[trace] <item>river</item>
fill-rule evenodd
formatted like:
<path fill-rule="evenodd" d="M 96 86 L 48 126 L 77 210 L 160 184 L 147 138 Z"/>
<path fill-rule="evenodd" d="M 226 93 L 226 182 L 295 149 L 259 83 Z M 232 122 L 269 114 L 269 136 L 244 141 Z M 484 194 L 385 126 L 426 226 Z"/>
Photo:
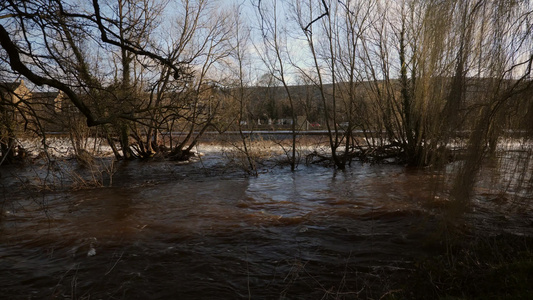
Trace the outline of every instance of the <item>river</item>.
<path fill-rule="evenodd" d="M 227 166 L 222 159 L 205 157 L 202 162 L 179 164 L 168 162 L 130 162 L 120 165 L 114 176 L 113 186 L 61 191 L 9 192 L 3 184 L 3 213 L 0 225 L 0 295 L 6 299 L 309 299 L 376 298 L 398 287 L 393 284 L 409 273 L 414 260 L 438 253 L 445 246 L 438 233 L 442 228 L 442 210 L 447 204 L 442 187 L 441 172 L 409 169 L 395 165 L 373 165 L 356 163 L 343 172 L 319 166 L 299 166 L 295 172 L 279 167 L 262 169 L 257 177 L 249 176 Z M 484 232 L 488 235 L 504 233 L 533 236 L 527 201 L 519 205 L 509 197 L 500 195 L 488 176 L 477 188 L 471 209 L 459 220 L 471 230 Z M 4 172 L 3 183 L 8 179 Z"/>

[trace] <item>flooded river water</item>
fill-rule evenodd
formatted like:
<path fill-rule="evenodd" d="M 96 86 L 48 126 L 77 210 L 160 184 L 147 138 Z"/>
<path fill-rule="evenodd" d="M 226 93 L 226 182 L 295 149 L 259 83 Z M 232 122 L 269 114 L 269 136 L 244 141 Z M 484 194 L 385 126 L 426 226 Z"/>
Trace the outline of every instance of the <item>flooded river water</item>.
<path fill-rule="evenodd" d="M 445 197 L 435 192 L 438 175 L 425 170 L 410 170 L 401 166 L 356 164 L 342 172 L 318 166 L 301 166 L 293 173 L 287 168 L 275 168 L 263 171 L 256 177 L 243 176 L 242 172 L 227 170 L 220 161 L 207 159 L 202 163 L 179 165 L 168 162 L 132 162 L 120 166 L 114 178 L 113 186 L 65 192 L 9 193 L 3 188 L 3 214 L 0 225 L 0 294 L 7 299 L 313 299 L 370 297 L 377 298 L 396 287 L 388 285 L 390 276 L 407 276 L 413 260 L 438 252 L 443 242 L 437 233 L 442 227 L 440 210 Z M 512 210 L 506 200 L 495 201 L 494 193 L 484 193 L 481 187 L 468 217 L 471 226 L 520 235 L 532 235 L 531 218 L 521 209 Z"/>

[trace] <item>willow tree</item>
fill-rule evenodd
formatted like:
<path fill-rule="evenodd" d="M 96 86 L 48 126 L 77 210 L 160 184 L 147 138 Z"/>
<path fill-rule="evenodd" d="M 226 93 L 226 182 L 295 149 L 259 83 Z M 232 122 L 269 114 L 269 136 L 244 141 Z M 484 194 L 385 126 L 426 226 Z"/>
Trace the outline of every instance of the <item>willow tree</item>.
<path fill-rule="evenodd" d="M 438 46 L 447 32 L 435 32 L 439 28 L 429 12 L 430 3 L 419 1 L 404 1 L 397 3 L 379 3 L 373 17 L 372 25 L 362 42 L 363 76 L 368 83 L 363 86 L 369 99 L 366 103 L 368 107 L 363 118 L 367 120 L 364 124 L 373 137 L 378 137 L 378 141 L 388 140 L 390 144 L 399 147 L 401 152 L 397 154 L 406 164 L 418 166 L 430 164 L 435 157 L 438 147 L 442 145 L 437 128 L 442 120 L 440 113 L 444 103 L 442 86 L 448 67 L 446 49 Z M 374 117 L 376 122 L 370 121 Z"/>
<path fill-rule="evenodd" d="M 522 125 L 530 115 L 533 96 L 532 66 L 533 62 L 533 34 L 531 30 L 531 17 L 533 13 L 533 8 L 529 2 L 503 2 L 479 1 L 475 7 L 475 16 L 471 29 L 473 58 L 470 63 L 472 84 L 478 87 L 472 98 L 477 105 L 472 108 L 470 115 L 474 117 L 470 127 L 471 131 L 467 146 L 467 159 L 458 171 L 452 191 L 452 196 L 455 201 L 457 209 L 464 209 L 470 200 L 476 177 L 487 154 L 494 153 L 497 149 L 499 138 L 513 132 L 521 132 L 521 138 L 531 139 L 531 127 Z M 510 176 L 518 176 L 518 185 L 524 180 L 531 180 L 529 163 L 523 164 L 531 160 L 531 151 L 524 151 L 525 157 L 518 159 L 514 168 L 515 172 Z M 523 121 L 515 122 L 509 121 L 516 118 Z M 521 194 L 518 188 L 514 193 Z"/>

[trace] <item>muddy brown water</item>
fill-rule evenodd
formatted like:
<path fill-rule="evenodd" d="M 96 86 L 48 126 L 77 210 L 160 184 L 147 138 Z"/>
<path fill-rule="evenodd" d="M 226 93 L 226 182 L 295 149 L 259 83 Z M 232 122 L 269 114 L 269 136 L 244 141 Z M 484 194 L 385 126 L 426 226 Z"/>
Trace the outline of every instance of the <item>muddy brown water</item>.
<path fill-rule="evenodd" d="M 413 260 L 439 252 L 441 241 L 435 240 L 435 233 L 440 230 L 440 210 L 446 201 L 437 191 L 438 174 L 425 170 L 410 170 L 401 166 L 356 164 L 344 172 L 317 166 L 300 166 L 295 173 L 285 168 L 264 169 L 257 177 L 242 176 L 242 172 L 228 169 L 219 159 L 202 163 L 179 165 L 167 162 L 142 163 L 132 162 L 122 165 L 114 177 L 114 186 L 73 191 L 32 193 L 12 193 L 3 187 L 3 214 L 0 224 L 0 294 L 2 299 L 304 299 L 378 297 L 395 288 L 388 279 L 392 276 L 407 276 Z M 521 208 L 511 209 L 505 197 L 496 198 L 489 179 L 485 187 L 481 187 L 465 222 L 493 234 L 503 231 L 518 235 L 533 235 L 530 216 Z M 3 183 L 8 179 L 4 171 Z"/>

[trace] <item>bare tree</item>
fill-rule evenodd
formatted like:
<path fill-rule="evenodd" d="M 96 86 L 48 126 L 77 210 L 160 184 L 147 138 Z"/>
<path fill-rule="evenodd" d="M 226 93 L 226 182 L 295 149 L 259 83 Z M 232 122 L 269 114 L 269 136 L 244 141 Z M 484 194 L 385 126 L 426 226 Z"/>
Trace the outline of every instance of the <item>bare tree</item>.
<path fill-rule="evenodd" d="M 287 47 L 287 39 L 286 32 L 287 30 L 281 22 L 280 12 L 282 4 L 278 1 L 273 1 L 270 6 L 259 3 L 258 8 L 258 12 L 260 16 L 261 26 L 261 34 L 263 38 L 263 47 L 258 50 L 262 52 L 261 59 L 268 70 L 269 74 L 275 78 L 279 82 L 283 88 L 289 104 L 292 137 L 290 149 L 286 151 L 291 168 L 294 172 L 297 164 L 296 149 L 297 134 L 300 129 L 298 126 L 294 97 L 289 87 L 289 73 L 287 70 L 290 59 Z"/>
<path fill-rule="evenodd" d="M 220 99 L 214 91 L 216 79 L 211 76 L 221 59 L 228 55 L 227 42 L 228 33 L 227 16 L 205 1 L 183 1 L 175 8 L 182 12 L 175 21 L 175 31 L 162 40 L 154 40 L 155 36 L 160 33 L 163 14 L 166 3 L 149 0 L 120 0 L 101 3 L 95 0 L 82 6 L 74 7 L 71 3 L 58 0 L 28 2 L 11 0 L 1 4 L 1 17 L 7 21 L 0 25 L 1 45 L 7 56 L 6 61 L 14 71 L 24 76 L 38 86 L 45 85 L 61 90 L 86 119 L 89 126 L 101 125 L 104 133 L 117 158 L 148 157 L 157 152 L 158 133 L 164 129 L 171 133 L 179 123 L 187 134 L 175 145 L 172 155 L 176 157 L 189 153 L 205 130 L 209 127 Z M 121 150 L 114 145 L 117 136 Z"/>
<path fill-rule="evenodd" d="M 228 67 L 234 69 L 230 76 L 232 82 L 230 96 L 234 101 L 228 101 L 231 103 L 236 102 L 237 109 L 229 110 L 237 113 L 236 121 L 242 145 L 241 150 L 245 157 L 247 164 L 247 168 L 248 172 L 256 176 L 258 175 L 257 168 L 251 149 L 251 136 L 250 115 L 251 113 L 249 107 L 251 89 L 249 85 L 251 81 L 250 67 L 251 59 L 250 54 L 248 49 L 251 47 L 250 28 L 245 22 L 241 16 L 242 7 L 235 6 L 233 16 L 233 33 L 230 42 L 232 50 Z M 244 128 L 248 128 L 248 133 L 245 132 Z"/>
<path fill-rule="evenodd" d="M 299 68 L 302 75 L 314 83 L 319 92 L 325 126 L 328 131 L 329 143 L 333 162 L 337 168 L 344 169 L 351 158 L 356 141 L 353 135 L 357 123 L 361 126 L 360 115 L 363 102 L 358 92 L 358 87 L 362 82 L 361 72 L 363 68 L 360 51 L 364 32 L 368 25 L 370 15 L 374 7 L 373 2 L 353 2 L 345 3 L 334 1 L 298 1 L 294 7 L 295 17 L 307 43 L 309 53 L 312 58 L 312 69 L 310 73 L 308 68 Z"/>

